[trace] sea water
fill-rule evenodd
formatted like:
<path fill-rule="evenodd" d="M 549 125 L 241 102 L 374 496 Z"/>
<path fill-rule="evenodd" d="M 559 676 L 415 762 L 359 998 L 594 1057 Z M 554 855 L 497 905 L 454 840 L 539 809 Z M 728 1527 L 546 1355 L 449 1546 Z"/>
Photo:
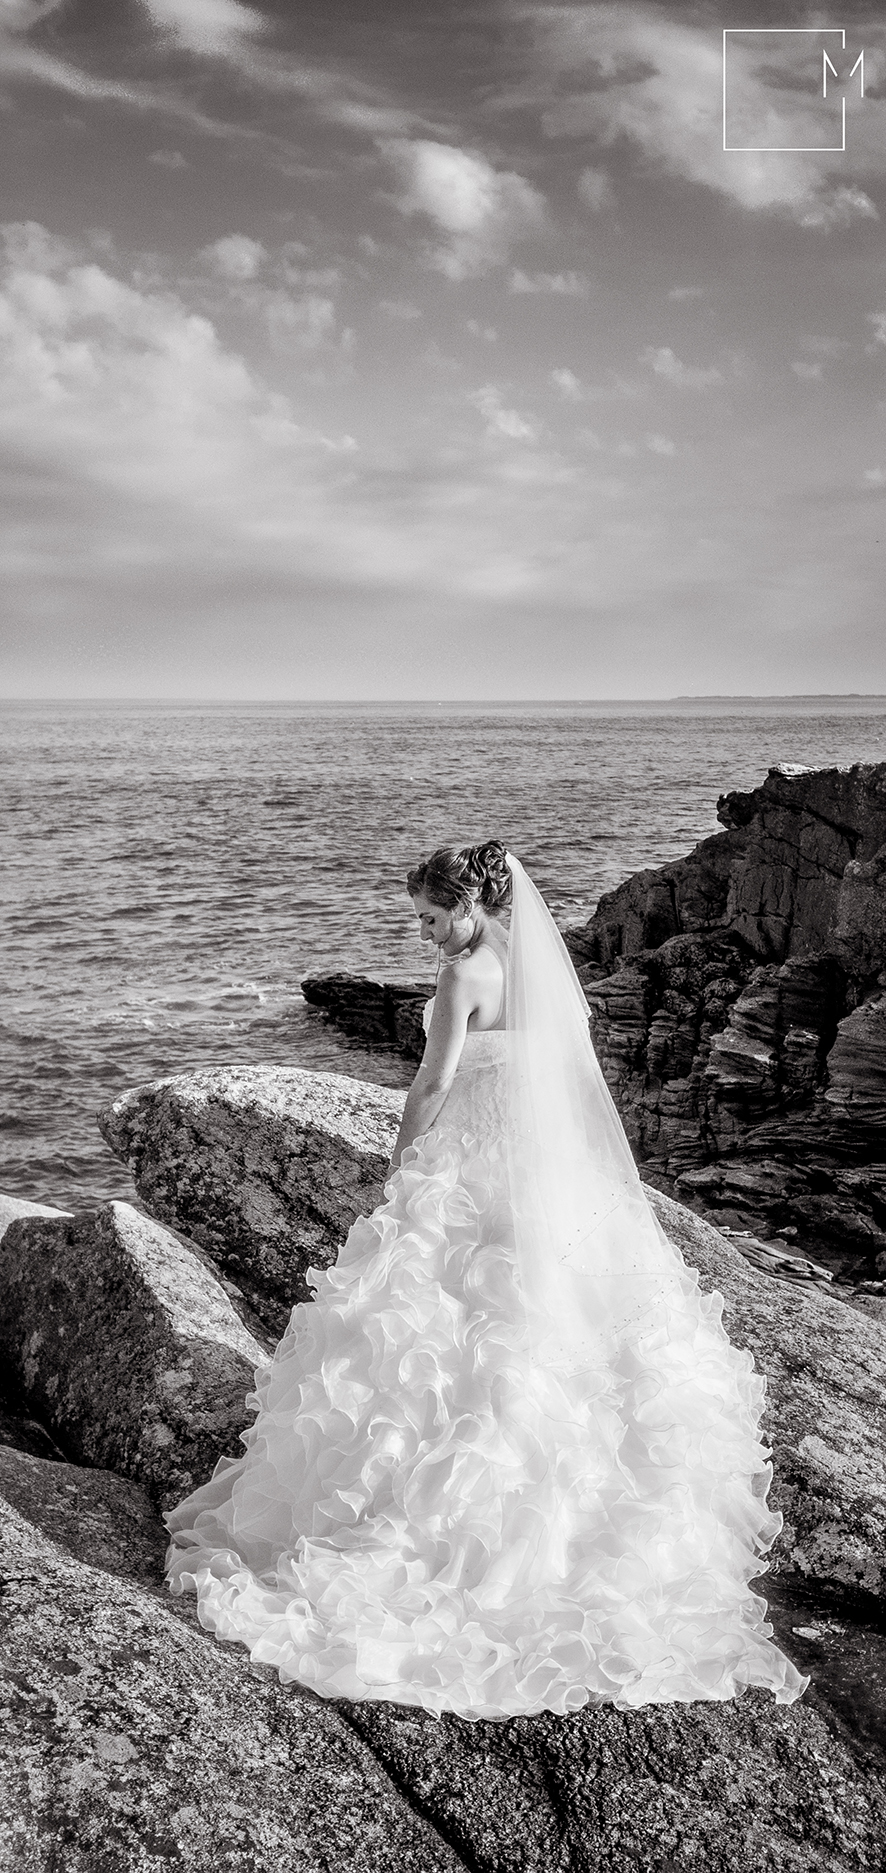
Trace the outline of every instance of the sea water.
<path fill-rule="evenodd" d="M 308 974 L 345 969 L 396 981 L 429 980 L 435 957 L 421 946 L 404 879 L 407 868 L 436 845 L 499 837 L 521 857 L 562 925 L 586 920 L 600 896 L 633 871 L 679 856 L 717 829 L 717 796 L 759 784 L 776 762 L 822 766 L 886 760 L 886 699 L 743 704 L 716 700 L 667 704 L 304 705 L 18 704 L 0 708 L 0 916 L 4 961 L 0 1000 L 0 1190 L 66 1207 L 133 1195 L 129 1179 L 97 1134 L 94 1110 L 130 1086 L 164 1075 L 229 1063 L 285 1063 L 404 1085 L 410 1068 L 393 1053 L 348 1042 L 303 1002 L 299 983 Z"/>

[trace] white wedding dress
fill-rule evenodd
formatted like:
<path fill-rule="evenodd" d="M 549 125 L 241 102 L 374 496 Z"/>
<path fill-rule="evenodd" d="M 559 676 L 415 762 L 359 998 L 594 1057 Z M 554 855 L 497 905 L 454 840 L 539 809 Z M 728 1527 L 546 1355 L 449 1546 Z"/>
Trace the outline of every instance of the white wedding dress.
<path fill-rule="evenodd" d="M 194 1591 L 203 1625 L 325 1697 L 388 1700 L 477 1719 L 574 1710 L 589 1702 L 631 1707 L 679 1701 L 731 1699 L 746 1685 L 765 1686 L 783 1703 L 800 1696 L 807 1682 L 772 1642 L 764 1602 L 749 1586 L 782 1522 L 764 1503 L 771 1469 L 758 1430 L 765 1388 L 748 1352 L 733 1349 L 720 1323 L 721 1297 L 705 1296 L 673 1248 L 667 1293 L 637 1321 L 606 1364 L 580 1373 L 534 1360 L 516 1264 L 505 1111 L 506 1031 L 469 1033 L 450 1093 L 434 1127 L 407 1149 L 374 1214 L 356 1219 L 334 1268 L 312 1272 L 316 1301 L 297 1306 L 272 1363 L 256 1374 L 255 1421 L 243 1436 L 245 1455 L 220 1461 L 211 1480 L 166 1518 L 173 1538 L 167 1565 L 172 1592 Z"/>

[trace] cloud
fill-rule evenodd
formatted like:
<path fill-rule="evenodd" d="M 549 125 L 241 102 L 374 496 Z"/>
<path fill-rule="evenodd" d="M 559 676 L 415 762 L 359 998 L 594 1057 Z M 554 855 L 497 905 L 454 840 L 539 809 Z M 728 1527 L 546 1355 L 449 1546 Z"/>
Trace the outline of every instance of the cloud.
<path fill-rule="evenodd" d="M 568 466 L 529 451 L 536 430 L 493 383 L 471 397 L 486 434 L 421 454 L 385 450 L 383 460 L 368 459 L 360 435 L 318 430 L 301 408 L 298 370 L 287 371 L 287 393 L 276 391 L 221 338 L 213 322 L 162 281 L 145 285 L 113 255 L 55 241 L 43 226 L 28 224 L 4 229 L 6 260 L 0 267 L 0 432 L 5 466 L 0 494 L 0 565 L 16 634 L 26 637 L 32 621 L 63 614 L 69 631 L 105 619 L 140 618 L 147 632 L 175 629 L 175 619 L 237 618 L 240 643 L 245 619 L 284 615 L 290 643 L 302 594 L 358 593 L 362 617 L 380 594 L 484 595 L 491 600 L 544 588 L 562 530 L 585 555 L 587 496 Z M 264 289 L 252 281 L 231 282 L 231 294 L 260 297 Z"/>
<path fill-rule="evenodd" d="M 805 202 L 801 199 L 793 204 L 795 217 L 801 226 L 826 230 L 847 227 L 858 218 L 879 219 L 878 210 L 870 198 L 859 186 L 840 186 L 828 194 L 822 193 Z"/>
<path fill-rule="evenodd" d="M 879 465 L 864 471 L 864 480 L 867 485 L 876 488 L 881 488 L 886 486 L 886 471 Z"/>
<path fill-rule="evenodd" d="M 536 430 L 519 413 L 503 405 L 500 391 L 494 385 L 487 385 L 472 393 L 469 399 L 479 411 L 485 420 L 487 436 L 494 439 L 505 438 L 509 440 L 530 441 L 535 440 Z"/>
<path fill-rule="evenodd" d="M 681 286 L 677 285 L 668 290 L 667 298 L 676 302 L 686 302 L 704 297 L 705 289 L 695 285 Z"/>
<path fill-rule="evenodd" d="M 266 324 L 273 349 L 283 354 L 294 349 L 306 351 L 316 350 L 336 337 L 337 317 L 335 302 L 322 294 L 308 293 L 298 299 L 280 289 L 263 294 L 259 302 Z M 351 349 L 353 340 L 351 334 L 341 334 L 345 350 Z"/>
<path fill-rule="evenodd" d="M 640 355 L 640 362 L 648 364 L 655 374 L 680 388 L 702 390 L 724 382 L 723 376 L 717 367 L 693 367 L 683 364 L 676 356 L 670 347 L 655 347 L 649 346 Z"/>
<path fill-rule="evenodd" d="M 520 175 L 509 171 L 497 171 L 481 153 L 425 139 L 396 138 L 383 141 L 380 148 L 399 174 L 401 189 L 397 204 L 404 216 L 421 215 L 431 220 L 445 238 L 429 252 L 430 263 L 454 282 L 476 276 L 506 262 L 512 247 L 541 225 L 545 201 L 536 189 Z"/>
<path fill-rule="evenodd" d="M 157 30 L 159 54 L 182 51 L 229 65 L 239 84 L 259 96 L 286 96 L 309 103 L 316 115 L 368 136 L 409 131 L 417 121 L 415 114 L 396 107 L 369 85 L 280 50 L 265 50 L 259 42 L 274 21 L 240 0 L 140 0 L 140 5 Z M 40 84 L 86 101 L 124 103 L 144 114 L 170 118 L 197 134 L 244 143 L 262 152 L 274 166 L 292 173 L 292 164 L 303 160 L 303 147 L 244 115 L 233 103 L 227 116 L 212 117 L 173 82 L 150 84 L 99 75 L 44 50 L 28 34 L 46 15 L 62 9 L 64 0 L 0 0 L 0 71 L 8 77 Z"/>
<path fill-rule="evenodd" d="M 867 315 L 868 321 L 873 327 L 875 345 L 886 345 L 886 311 L 878 311 Z"/>
<path fill-rule="evenodd" d="M 564 367 L 553 369 L 550 374 L 551 382 L 565 400 L 571 402 L 580 402 L 585 399 L 586 391 L 580 380 L 570 369 Z"/>
<path fill-rule="evenodd" d="M 849 347 L 849 341 L 842 338 L 830 336 L 820 336 L 811 334 L 801 336 L 800 341 L 801 348 L 811 353 L 817 357 L 832 359 L 840 358 Z"/>
<path fill-rule="evenodd" d="M 232 302 L 252 315 L 255 323 L 264 325 L 272 350 L 282 356 L 337 344 L 346 354 L 353 346 L 353 333 L 338 331 L 336 303 L 328 291 L 341 283 L 338 267 L 307 267 L 303 264 L 307 251 L 300 242 L 288 242 L 271 254 L 262 242 L 240 232 L 221 238 L 200 251 L 200 258 L 229 286 Z M 307 289 L 295 293 L 292 287 Z"/>
<path fill-rule="evenodd" d="M 235 561 L 254 577 L 279 549 L 305 567 L 341 576 L 343 546 L 347 539 L 355 568 L 362 557 L 358 529 L 351 531 L 336 511 L 334 483 L 339 455 L 353 453 L 354 439 L 324 436 L 302 421 L 291 399 L 269 389 L 239 355 L 225 348 L 210 320 L 186 307 L 177 291 L 144 288 L 58 242 L 35 223 L 4 229 L 6 257 L 0 284 L 0 429 L 8 461 L 27 466 L 28 486 L 43 493 L 28 508 L 28 524 L 15 550 L 32 556 L 34 579 L 87 567 L 99 586 L 110 573 L 153 563 L 189 566 L 200 579 Z"/>
<path fill-rule="evenodd" d="M 579 197 L 595 214 L 615 205 L 615 195 L 609 175 L 604 169 L 589 166 L 582 171 L 579 177 L 577 186 Z"/>
<path fill-rule="evenodd" d="M 810 381 L 822 379 L 823 367 L 821 361 L 810 361 L 801 359 L 792 361 L 791 369 L 799 378 Z"/>
<path fill-rule="evenodd" d="M 177 150 L 160 149 L 149 154 L 148 160 L 158 166 L 173 170 L 182 169 L 188 166 L 185 158 L 182 153 Z"/>
<path fill-rule="evenodd" d="M 207 260 L 222 277 L 237 281 L 251 280 L 256 277 L 267 258 L 266 250 L 261 242 L 242 234 L 234 234 L 221 238 L 202 250 L 201 257 Z"/>
<path fill-rule="evenodd" d="M 515 294 L 548 294 L 556 296 L 585 297 L 588 293 L 590 284 L 586 275 L 572 270 L 557 273 L 537 272 L 530 274 L 516 268 L 510 277 L 509 290 Z"/>
<path fill-rule="evenodd" d="M 171 33 L 186 49 L 202 54 L 225 56 L 238 51 L 265 30 L 265 22 L 261 14 L 237 0 L 142 0 L 143 5 L 157 27 Z"/>
<path fill-rule="evenodd" d="M 394 320 L 406 323 L 421 319 L 423 315 L 421 309 L 409 301 L 398 299 L 382 299 L 378 301 L 378 308 L 388 317 Z"/>
<path fill-rule="evenodd" d="M 0 7 L 0 26 L 10 31 L 28 31 L 43 18 L 58 10 L 64 4 L 64 0 L 2 0 Z"/>
<path fill-rule="evenodd" d="M 645 443 L 648 450 L 653 453 L 664 456 L 673 456 L 676 452 L 676 444 L 672 439 L 657 433 L 648 433 L 645 437 Z"/>
<path fill-rule="evenodd" d="M 747 211 L 787 213 L 802 226 L 827 231 L 878 214 L 873 201 L 857 183 L 845 184 L 846 153 L 819 154 L 790 147 L 828 143 L 813 82 L 804 91 L 806 76 L 814 78 L 809 39 L 795 35 L 731 40 L 727 59 L 731 143 L 782 145 L 774 151 L 724 151 L 722 132 L 722 43 L 719 31 L 666 17 L 651 5 L 590 4 L 536 14 L 536 73 L 545 131 L 552 136 L 594 137 L 603 147 L 626 141 L 667 172 L 720 193 Z M 886 173 L 886 107 L 869 85 L 863 108 L 853 114 L 852 137 L 857 160 L 877 174 Z M 885 64 L 877 26 L 865 27 L 867 66 L 879 74 Z M 834 187 L 829 170 L 840 172 Z"/>

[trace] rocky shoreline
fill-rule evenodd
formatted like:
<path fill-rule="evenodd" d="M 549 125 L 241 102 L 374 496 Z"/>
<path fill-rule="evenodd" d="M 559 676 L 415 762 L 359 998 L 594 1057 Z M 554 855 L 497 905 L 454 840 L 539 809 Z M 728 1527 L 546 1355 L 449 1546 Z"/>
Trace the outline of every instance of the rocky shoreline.
<path fill-rule="evenodd" d="M 698 1211 L 764 1242 L 777 1238 L 847 1281 L 886 1295 L 886 763 L 840 770 L 772 769 L 760 788 L 721 797 L 717 811 L 725 830 L 701 842 L 687 858 L 635 875 L 601 900 L 590 922 L 565 934 L 586 994 L 595 1047 L 644 1177 Z M 421 1050 L 420 1010 L 430 990 L 333 975 L 305 981 L 304 998 L 348 1032 L 418 1057 Z"/>
<path fill-rule="evenodd" d="M 886 840 L 886 767 L 831 778 L 775 772 L 758 792 L 721 804 L 726 829 L 680 865 L 627 882 L 570 941 L 586 986 L 601 1056 L 653 1185 L 649 1193 L 665 1229 L 705 1286 L 723 1293 L 727 1331 L 767 1375 L 774 1504 L 786 1518 L 762 1586 L 778 1639 L 813 1682 L 800 1704 L 779 1708 L 761 1691 L 728 1703 L 472 1723 L 387 1704 L 328 1703 L 202 1633 L 190 1602 L 171 1601 L 162 1584 L 162 1511 L 238 1449 L 254 1368 L 267 1359 L 294 1303 L 309 1298 L 308 1267 L 330 1265 L 354 1216 L 377 1202 L 404 1095 L 333 1074 L 244 1066 L 177 1076 L 130 1090 L 98 1116 L 103 1135 L 133 1176 L 141 1208 L 118 1202 L 74 1215 L 0 1196 L 0 1348 L 9 1388 L 0 1402 L 3 1742 L 0 1764 L 1 1873 L 400 1873 L 825 1873 L 859 1873 L 881 1863 L 886 1826 L 886 1309 L 875 1276 L 886 1220 L 876 1214 L 880 1020 L 886 977 L 876 837 Z M 424 993 L 338 979 L 317 1000 L 388 1044 L 414 1051 Z M 785 865 L 772 889 L 762 889 L 761 852 L 779 850 Z M 856 1220 L 842 1265 L 833 1246 L 843 1204 Z M 775 1178 L 791 1165 L 799 1180 L 775 1210 Z M 701 1170 L 724 1178 L 716 1193 L 690 1180 Z M 724 1096 L 729 1050 L 744 1066 Z M 826 1187 L 810 1188 L 820 1140 Z M 737 1233 L 728 1234 L 697 1212 L 703 1202 Z"/>

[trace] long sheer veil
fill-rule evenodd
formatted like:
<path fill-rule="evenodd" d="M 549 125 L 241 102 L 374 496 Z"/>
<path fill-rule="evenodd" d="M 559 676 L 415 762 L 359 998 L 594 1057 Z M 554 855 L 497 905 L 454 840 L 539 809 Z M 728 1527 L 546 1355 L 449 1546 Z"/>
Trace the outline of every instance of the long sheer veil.
<path fill-rule="evenodd" d="M 518 859 L 507 853 L 513 888 L 507 974 L 507 1147 L 519 1276 L 530 1323 L 532 1358 L 538 1363 L 577 1373 L 598 1364 L 665 1291 L 685 1285 L 685 1270 L 649 1206 L 622 1126 L 598 1062 L 589 1033 L 587 1004 L 565 944 L 543 899 Z"/>

